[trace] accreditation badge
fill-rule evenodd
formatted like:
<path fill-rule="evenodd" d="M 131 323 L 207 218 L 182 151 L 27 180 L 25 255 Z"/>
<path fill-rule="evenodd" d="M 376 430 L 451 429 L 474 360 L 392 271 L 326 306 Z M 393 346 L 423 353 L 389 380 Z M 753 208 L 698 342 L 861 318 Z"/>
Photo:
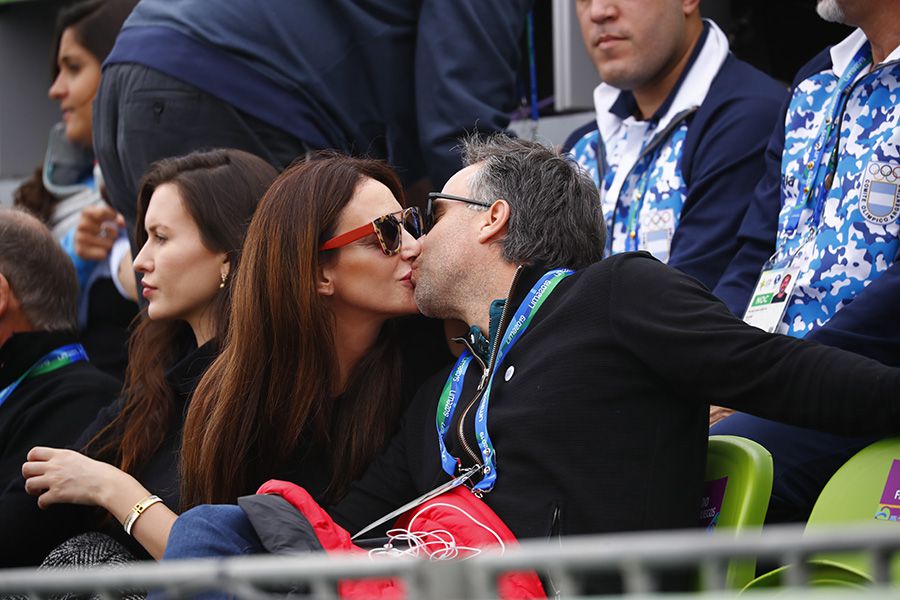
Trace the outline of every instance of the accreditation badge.
<path fill-rule="evenodd" d="M 743 318 L 746 323 L 770 333 L 774 333 L 782 320 L 799 272 L 799 268 L 789 266 L 784 268 L 772 268 L 763 270 L 752 295 L 751 300 Z"/>
<path fill-rule="evenodd" d="M 673 208 L 643 212 L 640 219 L 639 238 L 639 248 L 648 252 L 662 262 L 667 262 L 670 255 L 671 242 L 675 231 L 675 214 Z"/>
<path fill-rule="evenodd" d="M 885 225 L 895 222 L 900 214 L 900 163 L 893 163 L 877 161 L 870 161 L 865 168 L 860 193 L 860 211 L 867 220 L 878 225 Z"/>

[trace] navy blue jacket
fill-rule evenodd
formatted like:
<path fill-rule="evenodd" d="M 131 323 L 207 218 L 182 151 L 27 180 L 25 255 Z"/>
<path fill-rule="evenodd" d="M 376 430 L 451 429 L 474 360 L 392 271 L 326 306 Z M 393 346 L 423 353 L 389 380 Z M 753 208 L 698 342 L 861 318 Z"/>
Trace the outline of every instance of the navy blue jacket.
<path fill-rule="evenodd" d="M 728 55 L 712 82 L 706 97 L 695 113 L 688 117 L 688 127 L 681 153 L 680 164 L 688 192 L 681 214 L 681 219 L 673 236 L 668 264 L 697 279 L 710 289 L 714 289 L 739 248 L 735 234 L 740 228 L 747 209 L 752 203 L 753 190 L 766 172 L 762 156 L 766 147 L 768 129 L 777 121 L 779 105 L 785 100 L 786 91 L 771 78 L 733 55 Z M 563 150 L 567 153 L 581 137 L 598 126 L 595 121 L 575 131 L 564 144 Z M 744 295 L 738 302 L 748 302 L 757 273 L 748 274 L 749 282 L 734 296 Z M 677 84 L 666 103 L 679 91 Z"/>
<path fill-rule="evenodd" d="M 460 168 L 457 139 L 473 129 L 488 132 L 505 129 L 516 97 L 515 83 L 521 32 L 533 0 L 486 2 L 479 0 L 329 0 L 296 2 L 285 0 L 142 0 L 127 21 L 106 64 L 130 62 L 148 66 L 203 90 L 317 148 L 330 148 L 388 159 L 408 184 L 427 174 L 438 187 Z"/>

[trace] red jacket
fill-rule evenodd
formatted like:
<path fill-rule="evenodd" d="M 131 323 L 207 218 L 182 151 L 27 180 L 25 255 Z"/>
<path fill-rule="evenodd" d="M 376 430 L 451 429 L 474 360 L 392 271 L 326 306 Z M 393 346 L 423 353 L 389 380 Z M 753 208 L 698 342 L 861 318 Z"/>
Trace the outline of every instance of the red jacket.
<path fill-rule="evenodd" d="M 504 548 L 516 545 L 516 540 L 511 531 L 489 507 L 461 485 L 402 514 L 393 527 L 400 529 L 408 529 L 418 533 L 442 531 L 448 532 L 457 547 L 486 549 L 496 548 L 502 544 Z M 261 486 L 256 494 L 273 494 L 281 496 L 297 509 L 310 524 L 319 542 L 326 552 L 368 552 L 352 543 L 350 534 L 334 522 L 331 518 L 302 487 L 285 481 L 271 480 Z M 401 599 L 406 595 L 401 582 L 396 580 L 371 580 L 340 581 L 339 592 L 343 598 L 377 598 L 387 600 Z M 517 572 L 502 575 L 498 581 L 498 590 L 502 599 L 546 598 L 546 594 L 535 572 Z M 460 555 L 463 559 L 471 553 L 462 551 Z"/>

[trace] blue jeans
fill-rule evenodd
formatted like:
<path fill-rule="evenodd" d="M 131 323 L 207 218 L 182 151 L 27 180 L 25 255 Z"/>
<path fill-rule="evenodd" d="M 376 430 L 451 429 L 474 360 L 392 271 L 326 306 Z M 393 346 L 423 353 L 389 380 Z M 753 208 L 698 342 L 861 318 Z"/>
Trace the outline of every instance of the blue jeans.
<path fill-rule="evenodd" d="M 202 505 L 187 511 L 178 517 L 172 528 L 163 557 L 163 561 L 196 558 L 223 557 L 264 553 L 265 549 L 250 522 L 241 508 L 236 505 Z M 224 598 L 229 597 L 220 592 L 196 595 L 204 600 Z M 148 600 L 161 600 L 167 596 L 162 591 L 154 591 L 148 596 Z"/>
<path fill-rule="evenodd" d="M 766 519 L 766 523 L 805 522 L 824 486 L 835 472 L 858 451 L 882 438 L 871 436 L 848 437 L 792 426 L 742 413 L 736 413 L 713 426 L 710 430 L 710 435 L 736 435 L 756 441 L 769 451 L 773 458 L 774 477 L 772 494 Z"/>

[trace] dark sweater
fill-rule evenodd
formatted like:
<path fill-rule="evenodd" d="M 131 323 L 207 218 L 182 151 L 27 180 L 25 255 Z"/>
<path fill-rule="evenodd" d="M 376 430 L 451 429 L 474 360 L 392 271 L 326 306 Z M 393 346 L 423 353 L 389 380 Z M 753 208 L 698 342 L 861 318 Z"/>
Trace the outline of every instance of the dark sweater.
<path fill-rule="evenodd" d="M 99 410 L 113 401 L 119 392 L 121 385 L 116 379 L 99 371 L 88 362 L 81 361 L 22 382 L 0 408 L 0 541 L 0 567 L 31 563 L 25 558 L 28 553 L 26 547 L 33 541 L 34 531 L 20 527 L 22 514 L 38 511 L 35 498 L 25 493 L 21 470 L 29 450 L 35 446 L 65 447 L 73 443 L 88 424 L 94 420 Z M 73 335 L 61 333 L 32 332 L 14 335 L 0 347 L 0 389 L 6 388 L 42 357 L 57 348 L 76 342 Z"/>
<path fill-rule="evenodd" d="M 498 479 L 494 490 L 483 497 L 519 538 L 697 526 L 706 456 L 708 405 L 712 403 L 803 426 L 824 428 L 841 433 L 892 433 L 900 429 L 900 371 L 853 354 L 780 335 L 770 335 L 744 324 L 695 280 L 641 253 L 625 253 L 604 260 L 563 280 L 501 364 L 492 387 L 487 424 L 496 451 Z M 352 490 L 331 512 L 352 533 L 447 478 L 441 468 L 435 428 L 435 406 L 448 371 L 424 384 L 406 415 L 400 432 Z M 515 309 L 544 269 L 523 271 L 510 300 Z M 460 419 L 482 373 L 472 363 L 454 419 Z M 447 439 L 448 450 L 468 465 L 472 462 L 459 447 L 455 422 Z M 473 438 L 475 409 L 463 427 L 469 446 L 477 447 Z M 515 366 L 509 382 L 502 375 Z"/>
<path fill-rule="evenodd" d="M 9 511 L 5 505 L 0 511 L 4 516 L 0 539 L 15 539 L 19 542 L 13 545 L 5 544 L 0 552 L 0 565 L 39 565 L 54 547 L 73 536 L 89 531 L 102 531 L 115 538 L 139 558 L 150 558 L 141 545 L 125 534 L 121 525 L 99 508 L 74 505 L 54 505 L 43 511 L 37 508 L 36 500 L 24 493 L 24 482 L 19 474 L 19 481 L 12 489 Z M 169 507 L 177 510 L 179 503 L 179 487 L 176 473 L 184 419 L 190 397 L 200 378 L 217 354 L 216 343 L 210 342 L 190 353 L 170 368 L 165 377 L 175 393 L 175 407 L 170 425 L 162 445 L 134 475 L 150 492 L 160 496 Z M 78 441 L 56 444 L 80 450 L 101 430 L 114 419 L 121 409 L 123 399 L 104 408 L 89 425 L 79 427 Z"/>

